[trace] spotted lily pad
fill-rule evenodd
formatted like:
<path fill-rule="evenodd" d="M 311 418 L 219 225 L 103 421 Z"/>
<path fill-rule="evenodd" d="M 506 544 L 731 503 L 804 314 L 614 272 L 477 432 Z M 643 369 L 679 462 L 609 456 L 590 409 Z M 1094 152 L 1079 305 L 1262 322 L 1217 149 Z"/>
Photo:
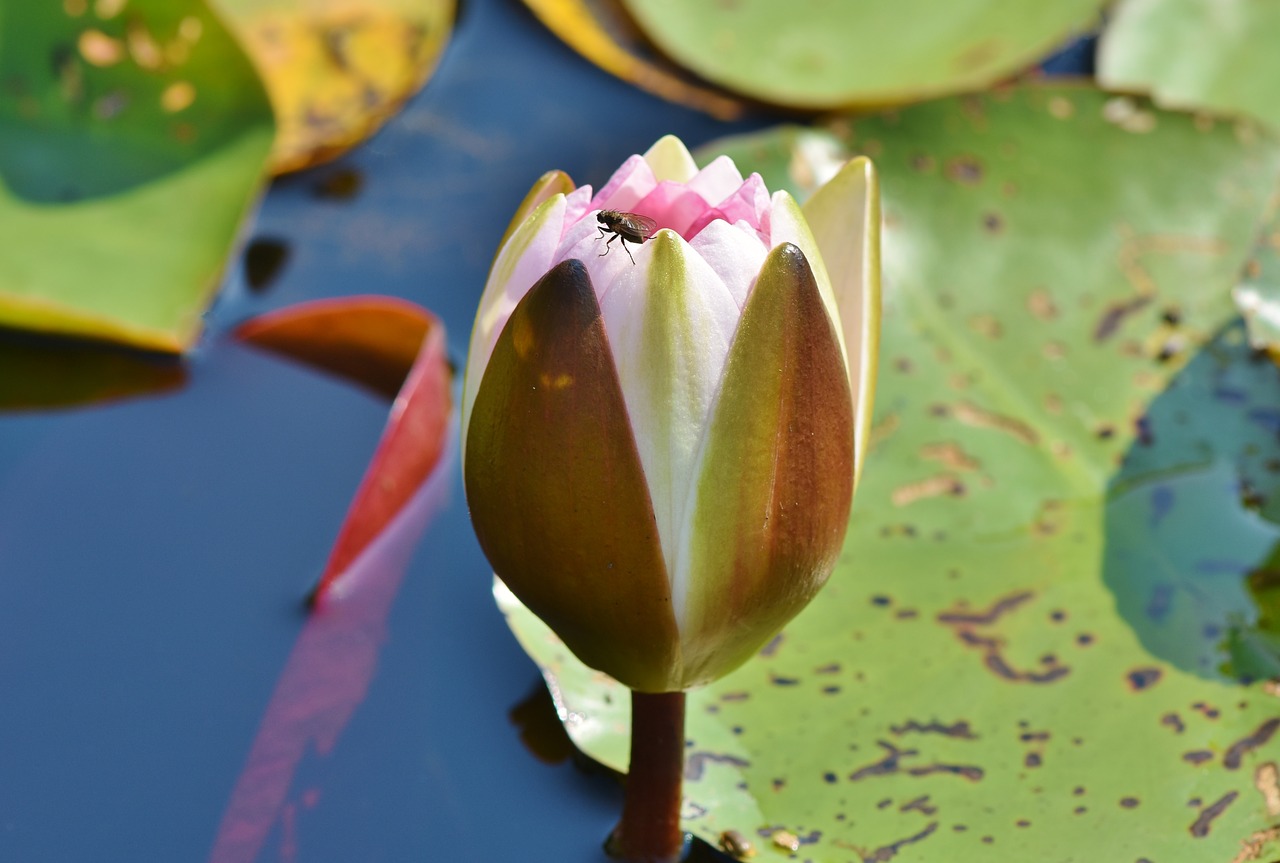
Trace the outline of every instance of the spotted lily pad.
<path fill-rule="evenodd" d="M 801 108 L 884 105 L 984 87 L 1038 60 L 1062 40 L 1091 26 L 1102 4 L 1096 0 L 1042 0 L 1033 4 L 1014 0 L 971 0 L 942 3 L 920 0 L 886 3 L 875 0 L 848 0 L 834 5 L 826 0 L 793 0 L 784 4 L 769 0 L 741 0 L 729 3 L 685 3 L 678 0 L 622 0 L 628 12 L 663 52 L 709 81 L 765 101 Z"/>
<path fill-rule="evenodd" d="M 832 139 L 876 159 L 882 177 L 886 300 L 876 423 L 841 562 L 823 594 L 755 659 L 728 678 L 690 694 L 685 825 L 714 844 L 726 829 L 748 836 L 761 859 L 832 861 L 1145 860 L 1173 863 L 1259 859 L 1280 834 L 1280 795 L 1275 767 L 1280 688 L 1202 669 L 1151 647 L 1114 585 L 1146 576 L 1108 555 L 1129 493 L 1181 458 L 1142 462 L 1143 425 L 1180 373 L 1193 381 L 1233 313 L 1230 295 L 1280 172 L 1280 145 L 1250 125 L 1200 122 L 1132 99 L 1122 119 L 1108 94 L 1078 86 L 1028 86 L 928 103 L 897 113 L 836 124 Z M 545 628 L 499 589 L 499 601 L 523 644 L 543 667 L 572 738 L 587 753 L 618 770 L 626 767 L 627 693 L 569 657 Z M 792 130 L 714 145 L 777 187 L 795 183 Z M 1220 405 L 1187 384 L 1185 411 L 1217 412 Z M 1180 526 L 1210 542 L 1222 524 L 1199 526 L 1189 517 Z M 1265 566 L 1266 542 L 1238 552 Z M 1253 600 L 1259 618 L 1275 601 L 1267 592 Z M 1238 438 L 1213 443 L 1228 461 Z"/>
<path fill-rule="evenodd" d="M 1105 87 L 1149 93 L 1166 106 L 1247 113 L 1275 125 L 1280 125 L 1280 102 L 1276 98 L 1276 81 L 1280 73 L 1280 56 L 1274 48 L 1280 38 L 1280 5 L 1254 0 L 1123 0 L 1115 5 L 1114 15 L 1101 40 L 1098 58 L 1098 77 Z"/>
<path fill-rule="evenodd" d="M 272 153 L 273 170 L 279 174 L 331 160 L 376 132 L 428 79 L 444 50 L 453 22 L 457 0 L 212 0 L 228 16 L 266 82 L 280 126 Z"/>
<path fill-rule="evenodd" d="M 97 337 L 175 353 L 189 346 L 199 332 L 201 312 L 215 288 L 242 221 L 257 196 L 273 128 L 265 92 L 237 43 L 200 0 L 65 0 L 59 3 L 8 3 L 0 12 L 0 232 L 5 240 L 0 262 L 0 324 Z"/>

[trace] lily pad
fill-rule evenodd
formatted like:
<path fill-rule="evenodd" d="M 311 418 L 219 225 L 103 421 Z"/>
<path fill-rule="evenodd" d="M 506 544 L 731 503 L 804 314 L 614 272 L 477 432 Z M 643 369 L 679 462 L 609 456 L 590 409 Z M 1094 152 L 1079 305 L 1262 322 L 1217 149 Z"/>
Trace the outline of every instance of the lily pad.
<path fill-rule="evenodd" d="M 735 120 L 747 110 L 742 101 L 708 87 L 695 77 L 655 51 L 623 8 L 620 0 L 524 0 L 525 4 L 543 24 L 580 54 L 606 71 L 666 100 L 700 110 L 722 120 Z"/>
<path fill-rule="evenodd" d="M 795 0 L 785 3 L 757 0 L 724 3 L 683 3 L 678 0 L 622 0 L 647 37 L 675 61 L 708 80 L 757 99 L 802 109 L 886 105 L 984 87 L 1028 66 L 1071 35 L 1088 29 L 1103 4 L 1095 0 L 1045 0 L 1033 4 L 1010 0 L 975 0 L 941 3 L 919 0 L 889 4 L 875 0 L 847 0 L 835 7 L 826 0 Z"/>
<path fill-rule="evenodd" d="M 1280 104 L 1277 100 L 1275 83 L 1280 75 L 1280 56 L 1274 48 L 1280 38 L 1280 8 L 1276 4 L 1249 0 L 1124 0 L 1118 3 L 1098 48 L 1098 79 L 1105 87 L 1151 93 L 1158 102 L 1170 107 L 1199 108 L 1232 113 L 1242 112 L 1280 126 Z"/>
<path fill-rule="evenodd" d="M 282 174 L 331 160 L 372 135 L 426 82 L 442 55 L 453 25 L 457 0 L 213 0 L 225 12 L 265 80 L 280 125 L 272 154 L 273 172 Z"/>
<path fill-rule="evenodd" d="M 1117 120 L 1112 96 L 1083 86 L 1022 86 L 837 124 L 833 131 L 848 149 L 877 159 L 883 188 L 885 307 L 876 424 L 842 559 L 825 592 L 753 661 L 720 682 L 690 694 L 685 824 L 710 843 L 729 828 L 752 838 L 760 859 L 855 860 L 1231 860 L 1246 842 L 1256 860 L 1278 837 L 1274 762 L 1280 689 L 1209 674 L 1150 648 L 1109 585 L 1135 574 L 1106 555 L 1125 497 L 1111 485 L 1140 443 L 1149 406 L 1222 330 L 1233 314 L 1230 295 L 1280 173 L 1280 145 L 1254 127 L 1212 124 L 1129 100 L 1140 122 Z M 627 766 L 627 694 L 568 655 L 545 628 L 499 589 L 499 600 L 522 643 L 542 666 L 572 738 L 586 753 L 619 770 Z M 770 186 L 787 185 L 794 129 L 776 143 L 768 133 L 707 148 L 764 171 Z"/>
<path fill-rule="evenodd" d="M 61 3 L 11 3 L 0 17 L 0 227 L 6 240 L 0 260 L 0 324 L 115 340 L 174 353 L 188 347 L 199 332 L 201 312 L 215 290 L 241 223 L 258 194 L 273 124 L 264 90 L 234 39 L 200 0 L 67 0 Z"/>

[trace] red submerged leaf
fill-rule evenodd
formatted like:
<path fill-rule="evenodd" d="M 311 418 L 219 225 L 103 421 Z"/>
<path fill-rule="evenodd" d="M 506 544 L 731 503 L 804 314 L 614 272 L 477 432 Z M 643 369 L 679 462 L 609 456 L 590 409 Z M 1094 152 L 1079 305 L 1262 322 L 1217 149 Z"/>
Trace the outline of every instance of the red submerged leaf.
<path fill-rule="evenodd" d="M 435 467 L 444 448 L 450 407 L 450 373 L 446 357 L 444 327 L 434 315 L 407 301 L 384 297 L 354 297 L 305 303 L 265 315 L 241 326 L 236 333 L 240 339 L 350 379 L 379 392 L 395 396 L 389 420 L 370 464 L 352 502 L 312 601 L 320 603 L 361 553 L 405 505 Z"/>
<path fill-rule="evenodd" d="M 357 296 L 307 302 L 262 315 L 241 325 L 235 332 L 236 337 L 258 347 L 278 353 L 343 377 L 389 398 L 395 398 L 419 354 L 428 331 L 442 327 L 437 318 L 416 304 L 395 298 L 378 296 Z"/>
<path fill-rule="evenodd" d="M 297 767 L 309 750 L 327 756 L 366 693 L 387 635 L 386 620 L 420 533 L 443 500 L 450 473 L 436 469 L 449 445 L 450 396 L 443 327 L 436 318 L 415 305 L 378 297 L 303 304 L 248 323 L 238 333 L 250 342 L 373 386 L 363 375 L 373 369 L 386 387 L 398 366 L 397 394 L 386 428 L 349 509 L 313 599 L 318 608 L 308 619 L 282 672 L 225 811 L 209 859 L 210 863 L 252 863 L 278 820 L 289 836 L 296 806 L 311 806 L 319 792 L 316 788 L 302 789 L 294 802 L 290 796 Z M 404 348 L 416 325 L 418 339 L 411 354 Z"/>

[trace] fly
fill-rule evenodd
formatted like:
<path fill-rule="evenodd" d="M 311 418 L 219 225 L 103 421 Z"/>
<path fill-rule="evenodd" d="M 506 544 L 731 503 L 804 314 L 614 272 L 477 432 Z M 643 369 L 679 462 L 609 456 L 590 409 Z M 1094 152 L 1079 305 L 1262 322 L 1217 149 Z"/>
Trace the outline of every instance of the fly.
<path fill-rule="evenodd" d="M 652 237 L 657 229 L 657 224 L 653 219 L 633 213 L 613 210 L 601 210 L 597 217 L 600 227 L 599 239 L 603 239 L 606 234 L 613 235 L 606 241 L 606 250 L 599 255 L 606 255 L 613 240 L 618 239 L 634 265 L 634 259 L 626 245 L 627 241 L 637 244 L 641 244 Z"/>

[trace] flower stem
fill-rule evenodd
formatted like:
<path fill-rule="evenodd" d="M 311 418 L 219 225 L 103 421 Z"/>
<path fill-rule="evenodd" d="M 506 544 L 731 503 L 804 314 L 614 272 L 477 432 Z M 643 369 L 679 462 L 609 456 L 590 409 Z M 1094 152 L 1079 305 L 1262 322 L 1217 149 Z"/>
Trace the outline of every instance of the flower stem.
<path fill-rule="evenodd" d="M 632 691 L 631 754 L 622 817 L 612 836 L 610 851 L 617 858 L 628 863 L 673 863 L 679 859 L 683 844 L 680 815 L 685 743 L 684 738 L 685 696 L 684 692 L 646 693 Z"/>

